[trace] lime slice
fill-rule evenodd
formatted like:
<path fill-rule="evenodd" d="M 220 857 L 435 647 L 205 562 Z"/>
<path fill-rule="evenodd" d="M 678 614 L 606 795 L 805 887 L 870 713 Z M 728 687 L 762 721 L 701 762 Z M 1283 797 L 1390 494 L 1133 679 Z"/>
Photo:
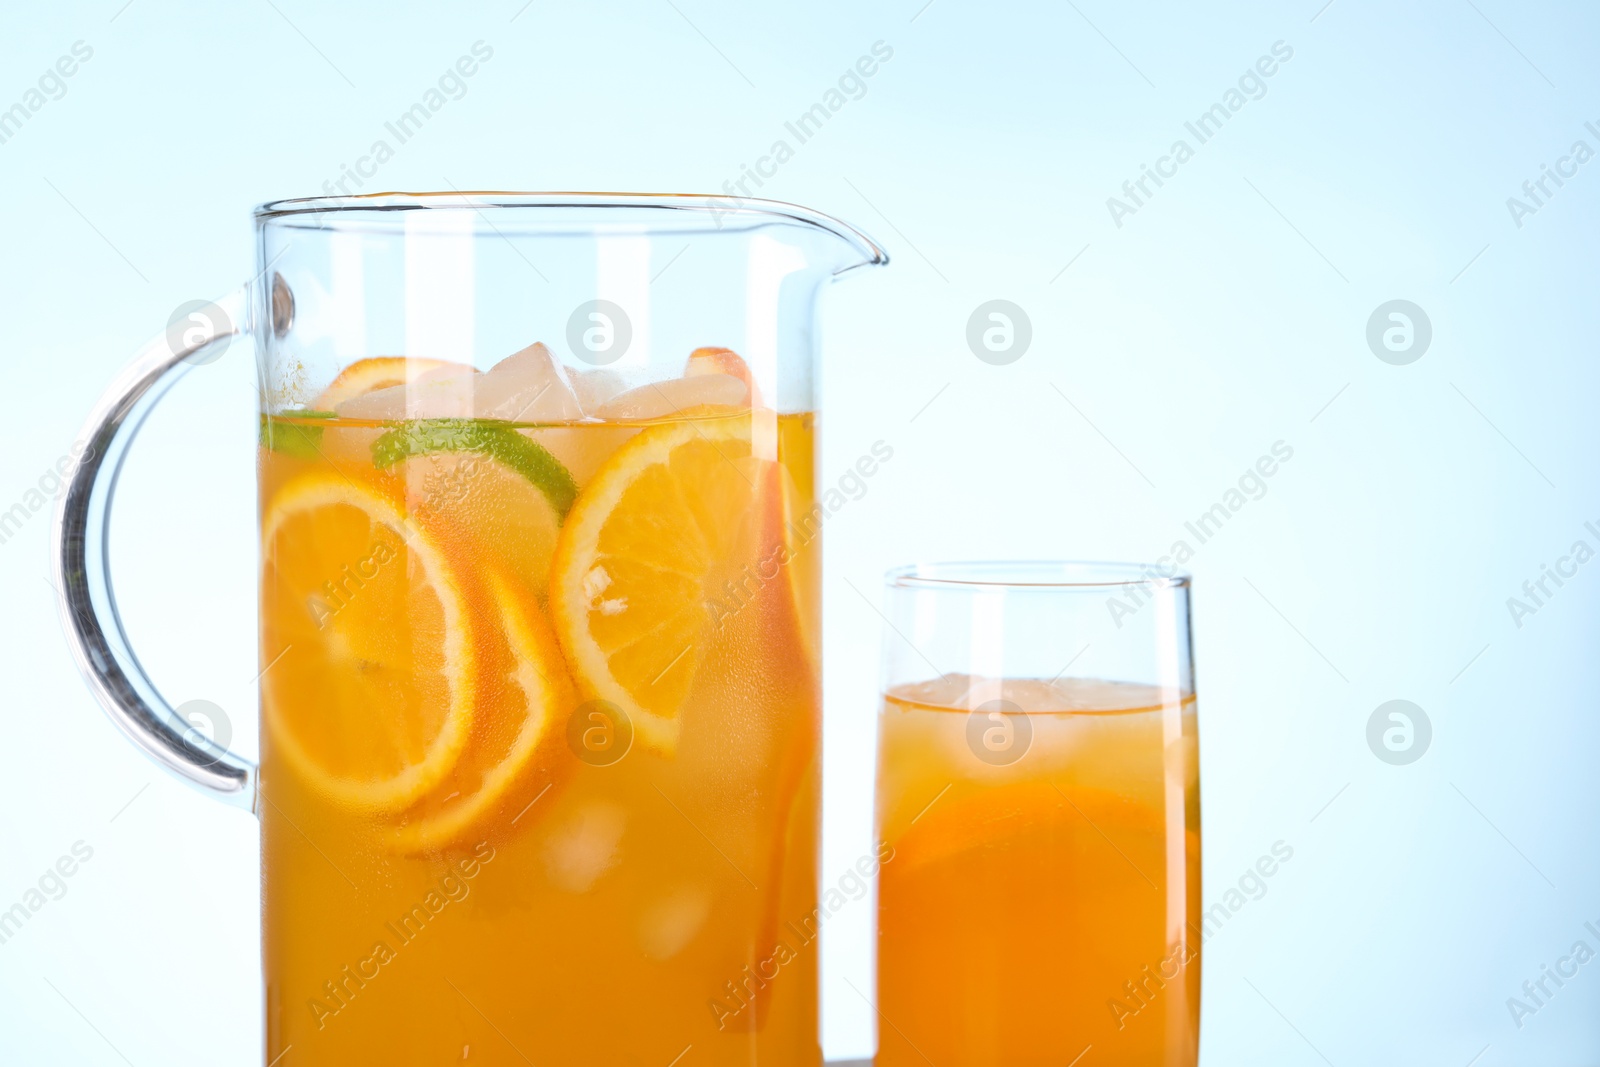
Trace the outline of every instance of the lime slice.
<path fill-rule="evenodd" d="M 544 447 L 507 425 L 468 419 L 445 418 L 413 421 L 386 432 L 372 444 L 373 464 L 379 469 L 387 469 L 409 458 L 443 452 L 473 452 L 483 454 L 518 473 L 541 491 L 558 516 L 564 518 L 577 495 L 577 487 L 568 469 Z"/>

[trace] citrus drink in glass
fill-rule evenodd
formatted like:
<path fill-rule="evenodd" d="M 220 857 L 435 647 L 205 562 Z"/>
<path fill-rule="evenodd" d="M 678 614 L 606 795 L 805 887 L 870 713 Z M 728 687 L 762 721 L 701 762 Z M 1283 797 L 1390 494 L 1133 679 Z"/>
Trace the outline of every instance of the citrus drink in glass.
<path fill-rule="evenodd" d="M 932 564 L 890 573 L 885 689 L 879 720 L 878 828 L 887 855 L 879 877 L 877 962 L 878 1066 L 920 1064 L 1015 1065 L 1089 1063 L 1193 1067 L 1198 1046 L 1201 941 L 1198 734 L 1187 624 L 1187 579 L 1163 579 L 1107 564 Z M 1132 587 L 1146 606 L 1119 630 L 1104 603 Z"/>

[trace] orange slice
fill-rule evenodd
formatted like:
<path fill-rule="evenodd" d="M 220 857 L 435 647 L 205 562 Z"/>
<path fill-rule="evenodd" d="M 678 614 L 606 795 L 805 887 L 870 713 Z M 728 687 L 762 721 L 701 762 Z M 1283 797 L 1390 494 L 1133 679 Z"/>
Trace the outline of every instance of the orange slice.
<path fill-rule="evenodd" d="M 693 350 L 686 362 L 683 377 L 688 378 L 718 374 L 729 375 L 742 381 L 750 390 L 750 404 L 760 406 L 760 394 L 751 370 L 746 361 L 733 350 L 722 347 L 703 347 Z"/>
<path fill-rule="evenodd" d="M 466 744 L 470 731 L 478 662 L 473 630 L 477 610 L 461 578 L 460 555 L 437 534 L 407 518 L 399 491 L 390 483 L 319 470 L 286 483 L 269 502 L 263 520 L 262 620 L 264 705 L 271 745 L 310 788 L 354 810 L 394 812 L 411 805 L 442 780 Z"/>
<path fill-rule="evenodd" d="M 639 741 L 667 753 L 675 747 L 681 710 L 705 650 L 739 591 L 778 577 L 756 573 L 764 560 L 759 548 L 775 525 L 777 463 L 753 455 L 750 415 L 686 420 L 650 426 L 623 446 L 603 466 L 569 512 L 557 542 L 549 589 L 551 618 L 583 697 L 609 700 L 630 715 Z"/>
<path fill-rule="evenodd" d="M 1163 839 L 1163 809 L 1108 790 L 1061 781 L 1035 778 L 1000 781 L 960 781 L 945 794 L 930 786 L 921 791 L 930 798 L 919 817 L 914 807 L 909 810 L 912 822 L 899 826 L 883 826 L 884 838 L 895 848 L 897 866 L 902 870 L 1005 850 L 1025 851 L 1036 846 L 1043 852 L 1063 847 L 1067 832 L 1088 842 L 1087 848 L 1103 849 L 1109 839 L 1130 856 Z"/>
<path fill-rule="evenodd" d="M 472 733 L 466 749 L 431 793 L 406 813 L 393 838 L 400 851 L 416 853 L 469 842 L 468 834 L 489 834 L 489 826 L 507 830 L 568 770 L 571 761 L 560 744 L 565 718 L 576 705 L 559 648 L 545 620 L 507 580 L 489 571 L 484 577 L 499 613 L 499 630 L 486 633 Z"/>
<path fill-rule="evenodd" d="M 428 358 L 391 356 L 364 358 L 348 365 L 313 402 L 313 409 L 330 412 L 339 404 L 375 390 L 403 385 L 415 380 L 425 373 L 446 368 L 458 368 L 463 371 L 472 371 L 471 367 L 451 361 Z"/>

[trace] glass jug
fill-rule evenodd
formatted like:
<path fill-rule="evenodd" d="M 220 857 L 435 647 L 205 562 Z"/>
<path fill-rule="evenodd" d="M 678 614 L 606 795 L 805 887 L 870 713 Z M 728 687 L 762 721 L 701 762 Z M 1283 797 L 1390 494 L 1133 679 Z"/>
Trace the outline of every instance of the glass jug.
<path fill-rule="evenodd" d="M 474 193 L 367 196 L 273 202 L 255 211 L 258 276 L 233 297 L 191 308 L 114 383 L 90 418 L 87 457 L 61 500 L 54 551 L 65 625 L 80 668 L 115 725 L 159 764 L 207 792 L 254 811 L 261 820 L 266 1063 L 320 1064 L 650 1062 L 818 1064 L 816 949 L 771 964 L 783 921 L 816 914 L 820 711 L 818 506 L 813 499 L 817 295 L 829 280 L 888 258 L 872 240 L 836 220 L 786 204 L 680 196 Z M 236 335 L 254 338 L 259 375 L 261 761 L 257 768 L 188 726 L 141 669 L 119 619 L 107 566 L 107 517 L 123 453 L 152 404 L 189 365 L 211 359 Z"/>

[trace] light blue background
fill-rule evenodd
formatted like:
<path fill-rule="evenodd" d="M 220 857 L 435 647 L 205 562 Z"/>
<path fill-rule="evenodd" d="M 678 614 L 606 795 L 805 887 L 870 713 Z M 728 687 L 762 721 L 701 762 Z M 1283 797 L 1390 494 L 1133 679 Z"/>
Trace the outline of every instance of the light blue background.
<path fill-rule="evenodd" d="M 1206 5 L 828 3 L 782 6 L 658 0 L 629 4 L 213 4 L 110 0 L 13 12 L 0 39 L 0 107 L 10 106 L 79 39 L 95 54 L 0 151 L 5 408 L 0 511 L 15 503 L 67 449 L 100 388 L 182 301 L 221 296 L 250 274 L 248 208 L 265 199 L 318 193 L 480 38 L 495 56 L 365 188 L 721 190 L 880 39 L 895 55 L 760 192 L 855 221 L 892 250 L 893 266 L 833 291 L 826 314 L 824 479 L 883 439 L 895 455 L 827 529 L 829 880 L 867 848 L 879 574 L 913 557 L 1158 557 L 1280 439 L 1295 455 L 1194 559 L 1209 905 L 1281 839 L 1295 854 L 1206 946 L 1204 1047 L 1211 1064 L 1592 1064 L 1600 1055 L 1600 963 L 1588 965 L 1518 1030 L 1505 1003 L 1600 920 L 1595 642 L 1600 564 L 1587 565 L 1519 629 L 1505 603 L 1597 521 L 1595 299 L 1600 162 L 1591 162 L 1519 229 L 1505 203 L 1600 121 L 1594 53 L 1600 16 L 1586 5 L 1473 0 Z M 80 839 L 94 855 L 0 952 L 0 1063 L 248 1064 L 260 1050 L 255 824 L 158 774 L 115 734 L 76 677 L 57 629 L 42 512 L 0 547 L 0 666 L 9 685 L 0 770 L 0 909 L 16 901 Z M 211 699 L 253 734 L 253 485 L 249 346 L 190 376 L 154 419 L 130 462 L 115 531 L 121 595 L 139 654 L 173 700 Z M 1105 204 L 1280 39 L 1294 57 L 1120 229 Z M 866 904 L 833 920 L 824 989 L 825 1047 L 832 1058 L 870 1051 Z M 1423 706 L 1435 730 L 1430 751 L 1409 767 L 1380 763 L 1364 740 L 1372 709 L 1397 697 Z M 1372 309 L 1395 297 L 1416 301 L 1432 319 L 1432 347 L 1408 367 L 1381 363 L 1364 341 Z M 979 362 L 964 341 L 968 315 L 994 297 L 1015 301 L 1032 319 L 1032 346 L 1007 367 Z"/>

